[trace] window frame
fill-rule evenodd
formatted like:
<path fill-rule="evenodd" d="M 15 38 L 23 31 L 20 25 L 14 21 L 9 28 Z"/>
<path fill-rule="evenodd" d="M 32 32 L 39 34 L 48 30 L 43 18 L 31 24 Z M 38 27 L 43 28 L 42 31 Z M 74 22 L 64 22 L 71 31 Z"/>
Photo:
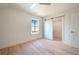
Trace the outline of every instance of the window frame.
<path fill-rule="evenodd" d="M 33 18 L 32 17 L 31 24 L 31 34 L 39 34 L 39 29 L 40 31 L 39 24 L 39 19 Z M 32 25 L 32 20 L 36 20 L 38 23 L 36 25 Z M 32 31 L 32 27 L 34 27 L 34 30 L 37 28 L 35 27 L 38 27 L 38 31 L 37 31 Z"/>

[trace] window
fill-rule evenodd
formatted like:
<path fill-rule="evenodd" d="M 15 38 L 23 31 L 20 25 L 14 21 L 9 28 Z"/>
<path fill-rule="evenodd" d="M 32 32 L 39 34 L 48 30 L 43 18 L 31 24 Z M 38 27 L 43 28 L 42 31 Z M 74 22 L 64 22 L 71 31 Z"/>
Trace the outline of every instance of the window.
<path fill-rule="evenodd" d="M 39 19 L 36 19 L 32 18 L 32 26 L 31 33 L 34 34 L 38 34 L 39 32 Z"/>

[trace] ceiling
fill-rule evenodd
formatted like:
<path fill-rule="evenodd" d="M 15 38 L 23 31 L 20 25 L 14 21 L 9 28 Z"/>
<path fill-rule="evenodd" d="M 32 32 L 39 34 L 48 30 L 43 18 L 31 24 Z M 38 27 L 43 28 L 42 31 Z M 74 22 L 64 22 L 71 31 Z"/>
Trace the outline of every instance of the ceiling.
<path fill-rule="evenodd" d="M 42 17 L 47 16 L 54 14 L 59 13 L 71 8 L 78 7 L 79 5 L 78 3 L 51 3 L 51 5 L 37 5 L 33 8 L 30 7 L 34 4 L 32 3 L 0 3 L 0 8 L 3 7 L 14 7 L 22 9 L 28 12 Z"/>

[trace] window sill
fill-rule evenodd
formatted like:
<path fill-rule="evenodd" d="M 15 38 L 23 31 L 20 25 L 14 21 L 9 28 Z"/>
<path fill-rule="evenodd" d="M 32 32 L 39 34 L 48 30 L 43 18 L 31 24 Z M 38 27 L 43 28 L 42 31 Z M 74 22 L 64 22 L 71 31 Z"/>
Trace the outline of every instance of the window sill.
<path fill-rule="evenodd" d="M 31 32 L 31 34 L 39 34 L 39 32 Z"/>

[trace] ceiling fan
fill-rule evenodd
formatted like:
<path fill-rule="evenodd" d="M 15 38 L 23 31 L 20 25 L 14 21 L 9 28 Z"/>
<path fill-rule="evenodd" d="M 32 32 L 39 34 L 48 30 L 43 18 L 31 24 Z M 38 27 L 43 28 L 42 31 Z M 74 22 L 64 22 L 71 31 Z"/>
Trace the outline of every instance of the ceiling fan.
<path fill-rule="evenodd" d="M 39 3 L 39 5 L 51 5 L 51 3 Z"/>

